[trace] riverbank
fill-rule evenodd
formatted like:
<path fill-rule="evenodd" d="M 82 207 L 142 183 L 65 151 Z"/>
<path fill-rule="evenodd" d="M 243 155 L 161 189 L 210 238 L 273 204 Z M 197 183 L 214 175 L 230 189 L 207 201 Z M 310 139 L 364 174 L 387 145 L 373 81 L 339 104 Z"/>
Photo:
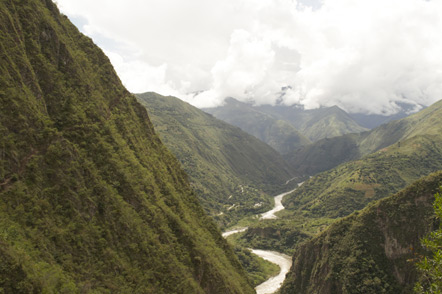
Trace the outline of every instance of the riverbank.
<path fill-rule="evenodd" d="M 290 256 L 274 251 L 268 250 L 250 249 L 252 253 L 268 261 L 278 265 L 280 269 L 279 274 L 270 278 L 266 281 L 255 287 L 257 294 L 268 294 L 275 293 L 281 286 L 292 264 L 292 260 Z M 280 194 L 274 197 L 275 201 L 274 208 L 266 212 L 254 217 L 258 217 L 257 221 L 269 219 L 277 219 L 276 212 L 283 210 L 282 200 L 285 195 L 292 193 L 296 189 Z M 245 232 L 249 227 L 240 227 L 224 232 L 222 235 L 224 238 L 241 232 Z"/>

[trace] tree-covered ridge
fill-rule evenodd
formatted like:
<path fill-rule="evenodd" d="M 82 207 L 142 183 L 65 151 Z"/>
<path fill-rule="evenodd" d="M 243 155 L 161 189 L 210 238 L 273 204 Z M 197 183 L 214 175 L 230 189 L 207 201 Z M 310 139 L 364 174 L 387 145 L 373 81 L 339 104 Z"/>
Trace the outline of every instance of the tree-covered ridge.
<path fill-rule="evenodd" d="M 108 59 L 88 38 L 80 34 L 67 18 L 60 15 L 52 0 L 0 0 L 0 168 L 0 288 L 0 292 L 13 293 L 254 293 L 232 250 L 221 236 L 213 221 L 204 214 L 178 162 L 162 144 L 155 133 L 145 110 L 121 84 Z"/>
<path fill-rule="evenodd" d="M 274 203 L 268 194 L 274 195 L 291 187 L 284 183 L 292 178 L 294 173 L 278 153 L 263 142 L 233 126 L 229 125 L 198 109 L 174 97 L 167 97 L 152 93 L 137 94 L 139 100 L 148 110 L 151 120 L 165 145 L 175 154 L 182 164 L 205 209 L 222 225 L 228 225 L 243 216 L 257 214 L 270 209 Z"/>
<path fill-rule="evenodd" d="M 424 253 L 420 239 L 433 229 L 435 217 L 432 205 L 434 198 L 434 194 L 442 184 L 442 171 L 433 174 L 418 181 L 395 195 L 371 204 L 365 209 L 336 222 L 320 235 L 298 247 L 293 257 L 293 266 L 282 288 L 281 293 L 313 293 L 317 294 L 340 293 L 410 293 L 418 277 L 414 262 L 415 256 Z"/>

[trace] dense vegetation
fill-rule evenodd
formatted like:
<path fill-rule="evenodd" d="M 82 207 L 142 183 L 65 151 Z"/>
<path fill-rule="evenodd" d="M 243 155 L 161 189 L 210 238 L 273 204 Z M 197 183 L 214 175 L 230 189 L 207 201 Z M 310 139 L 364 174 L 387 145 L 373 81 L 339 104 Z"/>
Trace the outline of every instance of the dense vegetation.
<path fill-rule="evenodd" d="M 282 288 L 281 293 L 313 293 L 317 294 L 344 293 L 410 293 L 418 277 L 417 271 L 413 262 L 408 262 L 424 252 L 420 241 L 422 237 L 432 230 L 435 224 L 435 217 L 432 205 L 435 193 L 442 183 L 442 172 L 438 172 L 418 181 L 395 195 L 374 203 L 364 209 L 336 222 L 320 235 L 298 247 L 293 258 L 293 266 Z"/>
<path fill-rule="evenodd" d="M 414 289 L 416 293 L 423 294 L 438 294 L 442 293 L 442 221 L 442 196 L 440 193 L 436 193 L 435 197 L 435 201 L 433 205 L 439 224 L 438 229 L 432 232 L 422 240 L 422 244 L 425 249 L 430 252 L 429 256 L 421 257 L 417 259 L 417 266 L 420 274 L 420 278 Z"/>
<path fill-rule="evenodd" d="M 163 145 L 155 133 L 145 110 L 121 84 L 106 56 L 86 37 L 80 34 L 67 18 L 60 15 L 52 0 L 0 0 L 0 273 L 0 293 L 250 293 L 254 292 L 231 248 L 221 236 L 213 221 L 205 215 L 196 198 L 179 163 Z"/>
<path fill-rule="evenodd" d="M 245 232 L 233 237 L 234 243 L 242 246 L 266 250 L 270 250 L 292 255 L 295 249 L 294 244 L 298 244 L 313 237 L 313 234 L 302 228 L 301 220 L 285 220 L 279 219 L 277 220 L 262 220 L 251 225 L 249 227 Z"/>
<path fill-rule="evenodd" d="M 269 195 L 274 195 L 284 190 L 288 190 L 295 181 L 286 186 L 285 182 L 293 177 L 293 172 L 278 153 L 263 142 L 233 126 L 229 125 L 198 109 L 174 97 L 167 97 L 152 93 L 137 94 L 138 99 L 148 110 L 151 120 L 165 145 L 172 151 L 181 162 L 195 189 L 203 206 L 218 222 L 222 226 L 228 226 L 245 216 L 257 214 L 269 210 L 273 205 L 273 200 Z"/>
<path fill-rule="evenodd" d="M 292 124 L 284 120 L 272 116 L 256 109 L 252 105 L 238 101 L 232 98 L 228 98 L 223 106 L 205 109 L 203 110 L 228 123 L 236 126 L 266 143 L 282 154 L 288 153 L 301 147 L 309 144 L 312 142 L 301 134 L 298 131 Z"/>

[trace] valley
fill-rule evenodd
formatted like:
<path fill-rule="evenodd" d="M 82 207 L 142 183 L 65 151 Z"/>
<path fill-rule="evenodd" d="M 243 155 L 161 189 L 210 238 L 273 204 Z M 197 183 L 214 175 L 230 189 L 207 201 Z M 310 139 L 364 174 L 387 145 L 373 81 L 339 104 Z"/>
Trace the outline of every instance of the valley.
<path fill-rule="evenodd" d="M 295 169 L 288 165 L 280 154 L 262 141 L 238 128 L 221 121 L 189 104 L 170 96 L 166 97 L 155 93 L 137 94 L 138 100 L 147 110 L 153 123 L 163 142 L 176 156 L 189 176 L 190 181 L 206 211 L 215 219 L 221 228 L 230 227 L 242 218 L 270 210 L 273 201 L 271 196 L 296 186 L 296 181 L 301 179 Z"/>
<path fill-rule="evenodd" d="M 295 255 L 300 245 L 328 230 L 329 226 L 375 202 L 399 191 L 424 176 L 442 169 L 442 135 L 440 131 L 441 117 L 441 106 L 439 102 L 417 113 L 397 121 L 390 122 L 371 130 L 319 140 L 296 149 L 294 153 L 283 156 L 291 167 L 280 166 L 288 170 L 293 169 L 297 175 L 292 182 L 288 179 L 283 183 L 306 181 L 298 188 L 281 194 L 273 198 L 274 206 L 270 206 L 271 201 L 263 205 L 262 199 L 249 202 L 249 208 L 238 198 L 230 197 L 226 210 L 221 210 L 223 217 L 230 218 L 229 222 L 218 222 L 222 229 L 234 228 L 222 233 L 235 247 L 250 248 L 259 252 L 280 252 L 286 256 Z M 224 131 L 227 125 L 219 125 L 219 121 L 209 116 L 211 123 L 192 122 L 191 118 L 203 115 L 201 111 L 174 98 L 150 94 L 143 94 L 138 96 L 151 113 L 153 121 L 164 141 L 174 152 L 178 158 L 182 158 L 181 151 L 191 141 L 187 139 L 182 141 L 178 140 L 182 133 L 198 134 L 198 130 L 203 124 L 206 128 L 215 123 Z M 192 176 L 201 164 L 197 163 L 189 165 L 187 160 L 180 160 Z M 206 145 L 211 141 L 201 142 L 207 135 L 201 134 L 193 139 L 193 146 Z M 173 132 L 171 121 L 179 121 L 181 131 L 170 137 Z M 237 214 L 232 219 L 232 211 L 242 207 L 249 212 Z M 239 115 L 245 105 L 232 101 L 230 107 L 236 103 L 241 110 L 235 109 Z M 219 210 L 222 206 L 210 213 L 219 220 Z M 261 121 L 262 126 L 274 123 L 267 118 Z M 197 154 L 202 154 L 202 147 L 197 147 Z M 257 269 L 253 269 L 249 274 L 254 276 Z M 253 185 L 259 189 L 259 179 Z M 166 104 L 158 108 L 159 101 Z M 243 194 L 244 199 L 254 199 Z M 187 159 L 193 153 L 187 152 Z M 279 182 L 281 188 L 287 187 Z M 244 193 L 244 188 L 240 188 L 240 192 Z M 218 170 L 212 166 L 213 171 Z"/>
<path fill-rule="evenodd" d="M 283 60 L 286 55 L 306 62 L 299 52 L 281 49 L 286 43 L 265 42 L 246 30 L 235 30 L 225 47 L 202 39 L 208 55 L 215 47 L 232 55 L 204 67 L 212 76 L 206 76 L 203 69 L 192 68 L 191 64 L 209 60 L 193 51 L 180 71 L 160 57 L 158 42 L 170 36 L 146 41 L 153 50 L 148 54 L 120 43 L 118 53 L 103 50 L 81 31 L 104 32 L 79 16 L 75 21 L 86 22 L 82 28 L 75 26 L 53 0 L 0 0 L 0 293 L 67 293 L 252 294 L 412 293 L 417 281 L 426 287 L 432 284 L 425 273 L 416 268 L 416 262 L 442 256 L 442 237 L 432 232 L 442 228 L 442 220 L 434 211 L 441 208 L 441 201 L 434 203 L 436 195 L 442 193 L 442 101 L 428 95 L 442 93 L 435 88 L 394 93 L 386 105 L 376 96 L 353 105 L 350 100 L 366 96 L 346 94 L 338 97 L 318 89 L 307 94 L 288 85 L 279 86 L 275 81 L 268 90 L 260 79 L 288 77 L 290 67 L 304 72 L 297 82 L 317 71 L 310 71 Z M 156 89 L 172 89 L 179 86 L 191 103 L 206 96 L 204 107 L 198 108 L 176 97 L 150 92 Z M 142 62 L 136 64 L 118 54 L 126 50 L 132 52 L 132 58 L 156 56 L 155 66 Z M 115 71 L 122 65 L 139 69 L 128 83 Z M 134 94 L 125 87 L 144 78 L 144 92 Z M 165 51 L 172 55 L 189 39 L 185 36 Z M 263 72 L 275 60 L 284 70 Z M 262 70 L 244 63 L 257 65 L 264 54 L 268 60 Z M 425 104 L 405 96 L 420 92 Z M 332 94 L 341 90 L 343 83 L 330 83 Z M 171 29 L 178 24 L 168 19 Z M 214 28 L 202 28 L 211 35 Z M 252 83 L 240 88 L 240 81 Z M 327 97 L 326 103 L 320 103 L 322 95 Z M 247 69 L 259 76 L 254 78 Z"/>
<path fill-rule="evenodd" d="M 260 284 L 255 287 L 257 294 L 268 294 L 275 293 L 281 286 L 285 279 L 286 275 L 289 271 L 292 264 L 291 257 L 282 253 L 268 250 L 254 249 L 247 248 L 252 253 L 268 261 L 278 265 L 279 269 L 279 273 L 275 276 L 271 277 L 266 281 Z M 291 190 L 291 191 L 283 193 L 274 197 L 275 204 L 273 209 L 261 214 L 254 216 L 260 220 L 275 219 L 278 217 L 274 214 L 284 209 L 284 207 L 281 202 L 284 196 L 294 191 L 295 190 Z M 228 238 L 230 236 L 247 231 L 249 227 L 239 227 L 241 228 L 236 228 L 223 232 L 222 235 L 224 238 Z M 298 186 L 303 184 L 301 182 Z"/>

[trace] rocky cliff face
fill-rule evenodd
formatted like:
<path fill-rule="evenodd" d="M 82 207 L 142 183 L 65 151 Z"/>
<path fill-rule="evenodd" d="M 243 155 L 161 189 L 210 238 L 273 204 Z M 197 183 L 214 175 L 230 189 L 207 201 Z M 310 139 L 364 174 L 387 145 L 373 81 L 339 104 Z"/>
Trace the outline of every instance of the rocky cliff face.
<path fill-rule="evenodd" d="M 145 110 L 123 86 L 103 52 L 77 30 L 58 10 L 51 0 L 0 0 L 0 262 L 0 293 L 254 293 L 236 258 L 214 224 L 203 212 L 178 162 L 162 144 L 155 133 Z"/>
<path fill-rule="evenodd" d="M 280 293 L 410 293 L 417 279 L 417 274 L 414 263 L 410 261 L 423 252 L 420 241 L 424 236 L 434 229 L 435 216 L 432 204 L 434 200 L 434 194 L 438 191 L 442 181 L 442 171 L 431 175 L 415 183 L 397 194 L 371 205 L 365 209 L 339 221 L 319 236 L 304 244 L 297 249 L 293 259 L 293 266 Z"/>

